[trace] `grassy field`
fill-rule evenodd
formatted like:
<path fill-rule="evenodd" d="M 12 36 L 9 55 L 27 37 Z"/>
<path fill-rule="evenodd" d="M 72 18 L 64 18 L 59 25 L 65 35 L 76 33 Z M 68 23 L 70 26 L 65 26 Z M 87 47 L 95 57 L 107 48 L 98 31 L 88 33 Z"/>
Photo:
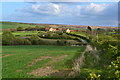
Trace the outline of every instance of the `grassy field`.
<path fill-rule="evenodd" d="M 3 70 L 2 77 L 5 78 L 29 78 L 50 77 L 56 77 L 62 74 L 64 74 L 64 70 L 66 72 L 70 70 L 71 70 L 72 64 L 72 59 L 73 59 L 77 56 L 75 55 L 80 55 L 80 53 L 84 51 L 85 47 L 86 46 L 78 46 L 74 47 L 70 46 L 55 46 L 35 45 L 37 46 L 31 45 L 33 46 L 3 46 L 2 57 L 3 55 Z M 58 74 L 57 76 L 53 73 L 57 72 Z M 49 76 L 45 76 L 46 74 L 50 74 Z M 44 71 L 48 73 L 46 73 L 42 72 Z"/>
<path fill-rule="evenodd" d="M 28 35 L 37 35 L 39 33 L 36 31 L 28 31 L 24 32 L 18 31 L 20 32 L 13 32 L 12 34 L 16 36 L 19 36 L 24 37 Z"/>
<path fill-rule="evenodd" d="M 25 28 L 28 27 L 35 27 L 34 23 L 33 25 L 28 24 L 24 24 L 13 22 L 0 22 L 1 25 L 2 23 L 2 29 L 5 29 L 16 28 L 19 26 L 21 26 Z"/>
<path fill-rule="evenodd" d="M 88 34 L 87 34 L 84 32 L 78 31 L 80 32 L 70 32 L 74 34 L 75 34 L 88 38 Z"/>

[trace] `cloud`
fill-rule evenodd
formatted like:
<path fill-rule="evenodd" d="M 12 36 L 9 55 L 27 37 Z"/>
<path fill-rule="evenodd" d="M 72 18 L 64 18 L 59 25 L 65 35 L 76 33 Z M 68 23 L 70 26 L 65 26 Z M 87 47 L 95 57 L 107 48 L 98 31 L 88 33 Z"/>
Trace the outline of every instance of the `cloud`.
<path fill-rule="evenodd" d="M 72 11 L 73 12 L 71 8 L 69 8 L 69 6 L 65 4 L 59 4 L 48 2 L 50 3 L 46 2 L 41 2 L 43 3 L 30 3 L 30 4 L 26 6 L 21 9 L 16 9 L 16 11 L 18 11 L 32 14 L 46 16 L 53 16 L 51 15 L 56 16 L 62 16 L 71 15 Z"/>
<path fill-rule="evenodd" d="M 61 12 L 60 7 L 61 6 L 56 4 L 50 3 L 48 4 L 42 5 L 36 4 L 38 5 L 33 4 L 35 5 L 32 5 L 32 9 L 34 13 L 44 14 L 48 14 L 57 15 Z"/>
<path fill-rule="evenodd" d="M 80 3 L 76 3 L 72 4 L 73 2 L 72 3 L 68 2 L 58 2 L 60 3 L 56 2 L 39 2 L 37 3 L 31 3 L 27 5 L 21 9 L 17 9 L 17 11 L 21 13 L 18 18 L 21 16 L 24 16 L 25 19 L 24 20 L 30 21 L 30 20 L 34 22 L 41 22 L 56 23 L 54 24 L 59 23 L 69 24 L 90 25 L 117 25 L 116 23 L 118 19 L 116 18 L 118 17 L 117 14 L 117 9 L 118 11 L 117 5 L 118 7 L 117 3 L 82 3 L 84 2 Z M 20 19 L 21 20 L 24 18 Z"/>
<path fill-rule="evenodd" d="M 112 5 L 110 4 L 104 4 L 106 3 L 101 4 L 91 3 L 89 5 L 85 6 L 81 6 L 79 5 L 75 7 L 79 10 L 79 11 L 81 14 L 86 15 L 94 15 L 92 16 L 98 15 L 102 15 L 100 14 L 106 15 L 104 14 L 107 9 Z"/>
<path fill-rule="evenodd" d="M 95 13 L 99 13 L 105 10 L 109 5 L 107 4 L 99 4 L 91 3 L 90 5 L 86 6 L 86 10 L 90 12 L 90 11 Z"/>

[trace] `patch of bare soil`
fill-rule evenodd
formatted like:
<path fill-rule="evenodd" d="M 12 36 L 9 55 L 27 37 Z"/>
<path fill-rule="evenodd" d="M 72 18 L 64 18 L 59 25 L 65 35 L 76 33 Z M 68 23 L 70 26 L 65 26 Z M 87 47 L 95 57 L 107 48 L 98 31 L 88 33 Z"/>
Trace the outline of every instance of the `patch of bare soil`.
<path fill-rule="evenodd" d="M 21 72 L 22 70 L 34 65 L 35 64 L 40 61 L 46 59 L 51 58 L 53 57 L 47 56 L 40 56 L 40 58 L 35 59 L 31 62 L 25 67 L 21 69 L 16 70 L 16 72 Z"/>
<path fill-rule="evenodd" d="M 68 76 L 68 74 L 72 71 L 68 69 L 66 70 L 65 68 L 64 70 L 60 70 L 56 72 L 55 72 L 47 75 L 51 76 L 55 76 L 61 78 L 66 78 L 64 77 Z"/>
<path fill-rule="evenodd" d="M 36 63 L 40 61 L 46 59 L 51 58 L 53 57 L 47 56 L 41 56 L 41 57 L 36 59 L 31 62 L 28 66 L 32 66 Z"/>
<path fill-rule="evenodd" d="M 51 63 L 55 63 L 62 60 L 69 55 L 61 55 L 63 56 L 56 57 L 52 60 L 45 64 L 46 65 L 48 65 L 46 66 L 53 64 Z"/>
<path fill-rule="evenodd" d="M 16 70 L 16 72 L 21 72 L 23 70 L 18 69 L 20 70 Z"/>
<path fill-rule="evenodd" d="M 15 54 L 2 54 L 4 55 L 0 56 L 1 57 L 3 58 L 6 57 L 14 55 Z"/>
<path fill-rule="evenodd" d="M 64 59 L 64 58 L 68 56 L 69 55 L 62 55 L 62 56 L 54 58 L 53 60 L 48 62 L 48 63 L 45 64 L 46 67 L 39 68 L 35 70 L 33 70 L 33 71 L 28 73 L 29 75 L 40 76 L 44 76 L 57 74 L 61 75 L 62 74 L 63 76 L 64 72 L 65 71 L 60 71 L 53 68 L 51 64 L 59 61 Z"/>
<path fill-rule="evenodd" d="M 59 71 L 54 69 L 50 66 L 46 66 L 48 67 L 39 68 L 35 70 L 31 71 L 33 72 L 28 73 L 28 74 L 36 76 L 46 76 L 52 73 L 58 72 Z"/>

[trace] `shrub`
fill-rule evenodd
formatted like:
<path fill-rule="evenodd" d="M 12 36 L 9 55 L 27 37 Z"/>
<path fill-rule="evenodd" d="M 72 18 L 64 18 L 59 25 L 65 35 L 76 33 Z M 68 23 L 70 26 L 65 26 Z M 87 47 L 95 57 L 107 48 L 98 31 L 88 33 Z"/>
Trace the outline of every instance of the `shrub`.
<path fill-rule="evenodd" d="M 16 32 L 18 30 L 16 29 L 10 29 L 11 32 Z"/>
<path fill-rule="evenodd" d="M 55 39 L 59 39 L 59 35 L 55 33 L 54 32 L 51 36 L 51 38 Z"/>
<path fill-rule="evenodd" d="M 35 30 L 39 31 L 40 29 L 41 28 L 37 26 L 36 25 Z"/>
<path fill-rule="evenodd" d="M 86 28 L 90 31 L 92 31 L 92 28 L 89 26 Z"/>
<path fill-rule="evenodd" d="M 29 27 L 24 29 L 27 31 L 36 31 L 36 28 L 34 27 Z"/>
<path fill-rule="evenodd" d="M 63 45 L 61 46 L 67 45 L 67 41 L 65 40 L 57 40 L 57 45 Z"/>
<path fill-rule="evenodd" d="M 64 33 L 65 34 L 60 35 L 60 38 L 63 39 L 70 39 L 69 35 L 68 35 Z"/>
<path fill-rule="evenodd" d="M 9 31 L 4 31 L 2 35 L 2 45 L 12 45 L 13 43 L 14 38 L 15 39 L 14 35 Z"/>
<path fill-rule="evenodd" d="M 33 45 L 37 45 L 40 44 L 40 37 L 36 35 L 32 35 L 29 39 Z"/>
<path fill-rule="evenodd" d="M 33 36 L 31 34 L 27 34 L 26 36 Z"/>
<path fill-rule="evenodd" d="M 17 37 L 21 35 L 15 35 Z"/>
<path fill-rule="evenodd" d="M 14 45 L 31 45 L 31 42 L 27 39 L 20 38 L 16 38 L 15 40 L 14 38 Z"/>
<path fill-rule="evenodd" d="M 56 33 L 60 35 L 64 34 L 63 33 L 62 31 L 57 31 Z"/>
<path fill-rule="evenodd" d="M 17 27 L 17 31 L 24 31 L 23 27 L 19 27 L 21 26 Z"/>

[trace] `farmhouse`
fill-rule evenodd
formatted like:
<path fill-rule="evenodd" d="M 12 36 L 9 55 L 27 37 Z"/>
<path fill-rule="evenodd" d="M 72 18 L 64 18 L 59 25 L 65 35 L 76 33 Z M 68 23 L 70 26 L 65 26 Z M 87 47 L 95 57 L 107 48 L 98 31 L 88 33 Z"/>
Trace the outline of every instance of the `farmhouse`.
<path fill-rule="evenodd" d="M 47 27 L 46 29 L 45 27 L 45 31 L 48 31 L 53 32 L 57 30 L 51 27 Z"/>
<path fill-rule="evenodd" d="M 76 30 L 71 30 L 68 28 L 59 28 L 55 29 L 57 28 L 48 27 L 44 29 L 47 31 L 53 32 L 58 31 L 62 31 L 68 33 L 75 31 L 78 31 Z"/>
<path fill-rule="evenodd" d="M 70 29 L 65 29 L 67 28 L 61 30 L 64 32 L 69 33 L 71 32 Z"/>
<path fill-rule="evenodd" d="M 70 33 L 70 29 L 68 29 L 67 28 L 66 33 Z"/>
<path fill-rule="evenodd" d="M 53 32 L 57 30 L 53 28 L 51 28 L 50 27 L 49 31 Z"/>

